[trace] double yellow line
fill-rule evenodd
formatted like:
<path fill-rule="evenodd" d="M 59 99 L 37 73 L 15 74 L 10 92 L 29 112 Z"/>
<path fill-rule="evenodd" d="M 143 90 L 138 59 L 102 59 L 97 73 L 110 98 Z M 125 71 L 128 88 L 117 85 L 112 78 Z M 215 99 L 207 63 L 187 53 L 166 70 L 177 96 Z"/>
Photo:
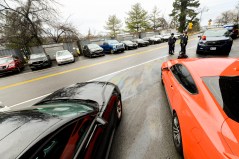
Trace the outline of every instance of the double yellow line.
<path fill-rule="evenodd" d="M 103 64 L 109 63 L 112 62 L 121 60 L 127 58 L 144 54 L 157 50 L 168 47 L 167 45 L 163 45 L 163 46 L 153 49 L 132 54 L 123 56 L 122 57 L 118 57 L 113 59 L 100 62 L 93 64 L 83 66 L 76 68 L 75 68 L 68 70 L 56 73 L 43 76 L 42 76 L 28 80 L 11 84 L 5 86 L 1 86 L 0 89 L 1 90 L 2 90 L 18 86 L 30 83 L 37 81 L 38 81 L 52 77 L 53 77 L 69 73 L 80 70 L 89 68 Z M 189 40 L 191 41 L 197 39 L 195 38 L 191 39 Z"/>
<path fill-rule="evenodd" d="M 18 86 L 30 83 L 41 80 L 61 75 L 68 73 L 69 73 L 80 70 L 89 68 L 103 64 L 109 63 L 111 62 L 118 61 L 122 59 L 128 58 L 134 56 L 135 56 L 143 54 L 157 50 L 161 49 L 166 47 L 166 45 L 153 49 L 149 50 L 136 53 L 120 57 L 115 58 L 113 59 L 100 62 L 93 64 L 83 66 L 76 68 L 75 68 L 68 70 L 56 73 L 43 76 L 39 77 L 24 81 L 15 83 L 14 84 L 10 84 L 5 86 L 1 86 L 0 89 L 1 90 L 7 89 L 9 88 Z"/>

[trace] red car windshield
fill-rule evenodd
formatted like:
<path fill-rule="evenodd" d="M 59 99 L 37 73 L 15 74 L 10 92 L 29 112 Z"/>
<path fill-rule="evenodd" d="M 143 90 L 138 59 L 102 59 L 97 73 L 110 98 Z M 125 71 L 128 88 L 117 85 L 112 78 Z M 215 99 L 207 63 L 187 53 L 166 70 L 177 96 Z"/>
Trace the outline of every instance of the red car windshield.
<path fill-rule="evenodd" d="M 227 116 L 237 122 L 239 122 L 239 92 L 238 94 L 239 86 L 239 76 L 231 77 L 222 76 L 218 76 L 216 77 L 204 77 L 202 78 L 204 82 L 217 101 L 223 109 Z"/>
<path fill-rule="evenodd" d="M 9 63 L 13 61 L 13 58 L 11 57 L 8 57 L 4 58 L 0 58 L 0 64 L 4 64 Z"/>

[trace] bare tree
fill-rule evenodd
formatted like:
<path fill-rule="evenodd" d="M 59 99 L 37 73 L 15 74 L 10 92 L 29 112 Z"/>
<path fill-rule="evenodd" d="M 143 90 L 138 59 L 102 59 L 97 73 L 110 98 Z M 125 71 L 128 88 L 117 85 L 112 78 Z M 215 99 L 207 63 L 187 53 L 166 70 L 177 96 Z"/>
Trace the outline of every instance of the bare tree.
<path fill-rule="evenodd" d="M 73 26 L 73 24 L 67 22 L 61 23 L 63 22 L 53 22 L 49 23 L 48 27 L 45 28 L 44 31 L 48 38 L 52 39 L 54 43 L 59 43 L 69 41 L 69 40 L 71 37 L 75 38 L 73 39 L 78 38 L 79 34 L 75 26 Z"/>
<path fill-rule="evenodd" d="M 216 18 L 215 23 L 218 25 L 224 25 L 230 23 L 234 23 L 236 20 L 235 16 L 236 17 L 234 12 L 230 10 L 228 11 L 223 12 L 220 16 Z"/>
<path fill-rule="evenodd" d="M 42 35 L 42 27 L 41 29 L 43 22 L 45 22 L 50 21 L 56 14 L 56 9 L 53 7 L 58 3 L 54 0 L 24 0 L 26 1 L 20 0 L 7 0 L 9 1 L 4 0 L 0 0 L 0 13 L 1 17 L 14 18 L 12 15 L 14 14 L 18 16 L 17 17 L 21 19 L 21 21 L 18 21 L 20 26 L 21 25 L 28 25 L 28 28 L 30 28 L 31 38 L 36 40 L 37 44 L 40 45 L 42 44 L 41 33 Z M 0 22 L 4 25 L 11 25 L 11 23 L 7 24 L 6 23 L 4 24 L 4 19 Z M 12 36 L 14 36 L 15 32 L 12 32 Z M 19 32 L 22 30 L 16 30 Z"/>

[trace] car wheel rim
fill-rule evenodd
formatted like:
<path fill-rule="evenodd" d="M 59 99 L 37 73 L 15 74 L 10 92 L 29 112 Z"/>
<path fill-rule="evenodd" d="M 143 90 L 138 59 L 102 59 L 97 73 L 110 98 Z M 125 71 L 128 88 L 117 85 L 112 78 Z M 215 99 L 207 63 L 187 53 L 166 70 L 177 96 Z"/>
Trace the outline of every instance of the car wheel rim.
<path fill-rule="evenodd" d="M 117 115 L 118 119 L 120 119 L 122 114 L 122 108 L 121 101 L 118 101 L 117 106 Z"/>
<path fill-rule="evenodd" d="M 173 136 L 174 142 L 177 147 L 180 147 L 181 143 L 181 136 L 179 124 L 177 117 L 174 117 L 173 122 Z"/>

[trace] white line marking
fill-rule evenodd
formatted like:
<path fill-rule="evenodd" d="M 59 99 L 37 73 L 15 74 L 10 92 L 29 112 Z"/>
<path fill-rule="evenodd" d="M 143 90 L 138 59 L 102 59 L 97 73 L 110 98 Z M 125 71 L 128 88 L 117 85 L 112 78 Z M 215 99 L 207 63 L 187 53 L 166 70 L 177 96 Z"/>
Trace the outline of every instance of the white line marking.
<path fill-rule="evenodd" d="M 161 59 L 166 57 L 170 55 L 165 55 L 167 56 L 164 56 L 151 60 L 141 63 L 137 65 L 126 68 L 112 73 L 98 77 L 94 79 L 88 81 L 86 82 L 96 81 L 102 78 L 104 78 L 108 76 L 110 76 L 126 71 L 136 67 L 138 67 L 145 64 Z M 32 99 L 16 104 L 8 107 L 14 107 L 30 102 L 38 99 L 43 98 L 51 94 L 50 92 L 49 94 L 46 94 Z"/>
<path fill-rule="evenodd" d="M 50 95 L 51 93 L 43 95 L 42 96 L 31 99 L 17 104 L 16 104 L 8 107 L 13 107 L 17 106 L 30 102 L 38 99 L 43 98 L 46 96 Z"/>
<path fill-rule="evenodd" d="M 158 57 L 158 58 L 147 61 L 134 66 L 129 67 L 115 72 L 101 76 L 91 80 L 90 80 L 86 82 L 96 81 L 102 78 L 104 78 L 108 76 L 110 76 L 126 71 L 140 66 L 154 61 L 170 56 L 168 55 L 164 55 L 166 56 Z M 51 94 L 51 93 L 43 95 L 42 96 L 31 99 L 17 104 L 10 106 L 8 107 L 14 107 L 30 102 L 38 99 L 43 98 Z M 197 46 L 192 46 L 194 47 L 187 48 L 190 49 L 194 48 Z M 130 97 L 126 97 L 127 100 Z"/>

